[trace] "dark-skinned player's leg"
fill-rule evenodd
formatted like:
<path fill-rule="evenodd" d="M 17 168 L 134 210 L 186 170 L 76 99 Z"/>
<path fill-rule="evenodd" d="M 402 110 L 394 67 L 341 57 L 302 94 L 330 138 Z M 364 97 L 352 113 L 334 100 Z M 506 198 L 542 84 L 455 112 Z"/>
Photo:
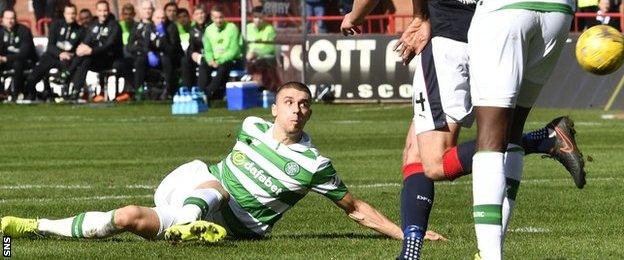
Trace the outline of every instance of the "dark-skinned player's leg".
<path fill-rule="evenodd" d="M 477 151 L 473 157 L 473 215 L 475 223 L 475 229 L 478 240 L 478 246 L 481 253 L 492 259 L 502 259 L 502 206 L 505 193 L 505 155 L 508 139 L 508 130 L 512 121 L 513 110 L 509 108 L 499 107 L 477 106 L 475 110 L 477 123 Z"/>

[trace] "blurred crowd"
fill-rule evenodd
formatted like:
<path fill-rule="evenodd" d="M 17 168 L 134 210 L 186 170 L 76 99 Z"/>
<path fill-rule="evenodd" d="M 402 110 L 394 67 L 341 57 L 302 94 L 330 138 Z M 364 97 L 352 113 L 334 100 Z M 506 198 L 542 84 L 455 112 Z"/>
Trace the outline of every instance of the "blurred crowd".
<path fill-rule="evenodd" d="M 223 97 L 225 84 L 229 79 L 231 70 L 246 71 L 248 80 L 257 80 L 267 89 L 271 90 L 280 84 L 276 70 L 275 47 L 276 28 L 266 22 L 261 5 L 252 9 L 252 22 L 246 25 L 246 36 L 244 41 L 236 24 L 225 20 L 223 9 L 217 4 L 207 11 L 204 5 L 197 5 L 191 12 L 170 2 L 157 9 L 150 0 L 139 1 L 136 6 L 128 3 L 121 8 L 120 19 L 111 14 L 108 1 L 100 0 L 95 5 L 94 15 L 87 9 L 78 10 L 74 4 L 66 1 L 62 7 L 62 18 L 53 20 L 47 30 L 48 43 L 44 53 L 40 57 L 36 53 L 30 28 L 17 22 L 16 12 L 7 5 L 1 13 L 0 44 L 0 99 L 28 103 L 59 99 L 79 101 L 102 102 L 106 100 L 104 86 L 94 94 L 85 84 L 88 71 L 98 73 L 102 82 L 113 76 L 118 80 L 123 79 L 123 90 L 117 92 L 114 101 L 122 102 L 150 97 L 162 100 L 169 100 L 180 86 L 197 86 L 204 90 L 209 99 L 219 99 Z M 50 82 L 59 83 L 62 87 L 61 93 L 51 91 Z M 37 91 L 36 84 L 43 83 L 43 91 Z"/>
<path fill-rule="evenodd" d="M 578 29 L 581 31 L 595 25 L 603 24 L 611 26 L 621 31 L 621 16 L 624 15 L 624 5 L 622 4 L 622 0 L 577 0 L 577 12 L 588 14 L 588 16 L 580 16 L 578 19 Z"/>

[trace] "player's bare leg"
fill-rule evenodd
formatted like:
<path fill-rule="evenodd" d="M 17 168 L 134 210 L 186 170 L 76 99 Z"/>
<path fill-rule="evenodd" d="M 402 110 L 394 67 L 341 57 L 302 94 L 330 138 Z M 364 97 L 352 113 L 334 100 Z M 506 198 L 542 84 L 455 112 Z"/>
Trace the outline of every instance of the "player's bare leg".
<path fill-rule="evenodd" d="M 45 219 L 26 219 L 8 216 L 2 218 L 2 232 L 6 235 L 10 235 L 15 237 L 42 236 L 54 235 L 66 237 L 83 238 L 103 238 L 127 231 L 148 239 L 154 239 L 158 233 L 160 222 L 157 214 L 153 209 L 140 206 L 129 205 L 118 209 L 106 212 L 85 212 L 69 218 L 55 220 Z"/>

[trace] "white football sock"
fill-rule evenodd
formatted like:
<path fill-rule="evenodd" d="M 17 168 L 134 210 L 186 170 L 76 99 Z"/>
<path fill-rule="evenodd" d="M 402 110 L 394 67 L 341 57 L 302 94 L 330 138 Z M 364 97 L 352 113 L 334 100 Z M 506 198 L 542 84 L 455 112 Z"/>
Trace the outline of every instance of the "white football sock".
<path fill-rule="evenodd" d="M 107 237 L 116 234 L 119 230 L 114 224 L 113 218 L 114 210 L 107 212 L 90 212 L 82 213 L 74 217 L 58 220 L 38 219 L 38 230 L 44 235 L 52 234 L 67 237 L 101 238 Z"/>
<path fill-rule="evenodd" d="M 504 162 L 504 156 L 503 152 L 479 151 L 473 157 L 473 214 L 478 245 L 479 253 L 482 259 L 502 259 L 502 205 L 505 189 Z"/>
<path fill-rule="evenodd" d="M 515 204 L 517 194 L 522 176 L 524 152 L 522 148 L 515 144 L 509 144 L 507 151 L 505 154 L 505 166 L 506 188 L 506 196 L 504 197 L 502 210 L 503 214 L 502 224 L 503 236 L 503 242 Z"/>
<path fill-rule="evenodd" d="M 180 224 L 187 223 L 201 219 L 208 215 L 209 213 L 217 210 L 223 197 L 219 191 L 213 188 L 206 188 L 204 189 L 198 189 L 194 190 L 192 194 L 184 201 L 184 205 L 176 217 L 176 224 Z"/>

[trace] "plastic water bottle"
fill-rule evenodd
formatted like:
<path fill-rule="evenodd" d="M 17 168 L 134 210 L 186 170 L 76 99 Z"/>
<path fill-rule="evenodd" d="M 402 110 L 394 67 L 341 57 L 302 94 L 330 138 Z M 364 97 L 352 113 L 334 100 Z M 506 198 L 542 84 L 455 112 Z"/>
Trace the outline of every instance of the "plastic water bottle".
<path fill-rule="evenodd" d="M 180 96 L 180 113 L 183 114 L 188 114 L 189 106 L 188 107 L 189 92 L 188 88 L 184 86 L 183 86 L 179 88 Z"/>
<path fill-rule="evenodd" d="M 270 108 L 271 106 L 275 101 L 275 94 L 272 92 L 267 90 L 263 90 L 261 94 L 262 107 L 265 108 Z"/>

